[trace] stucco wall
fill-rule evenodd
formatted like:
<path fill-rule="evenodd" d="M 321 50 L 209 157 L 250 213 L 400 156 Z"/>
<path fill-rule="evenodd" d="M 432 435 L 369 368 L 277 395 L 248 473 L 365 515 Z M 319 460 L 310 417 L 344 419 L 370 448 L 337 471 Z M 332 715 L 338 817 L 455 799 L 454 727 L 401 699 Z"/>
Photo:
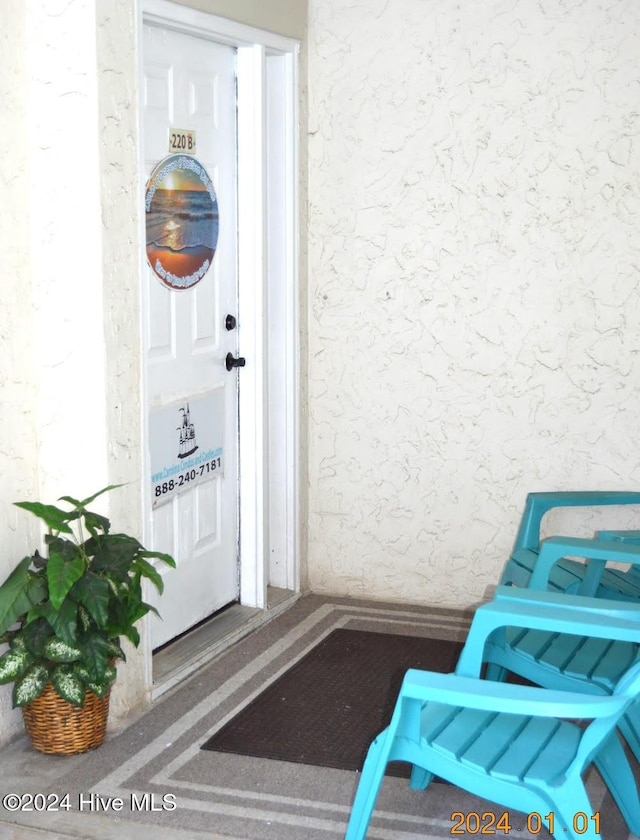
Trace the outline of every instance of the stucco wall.
<path fill-rule="evenodd" d="M 640 312 L 640 108 L 640 6 L 631 0 L 586 0 L 564 3 L 488 0 L 309 0 L 310 247 L 309 330 L 309 571 L 313 590 L 458 605 L 474 603 L 498 577 L 528 490 L 640 487 L 638 323 Z"/>
<path fill-rule="evenodd" d="M 4 265 L 0 322 L 3 352 L 0 356 L 0 381 L 3 407 L 0 428 L 0 466 L 4 478 L 0 490 L 2 556 L 0 562 L 1 581 L 22 557 L 40 547 L 41 533 L 36 520 L 11 505 L 14 500 L 25 499 L 54 503 L 62 494 L 84 497 L 109 483 L 129 482 L 117 495 L 112 509 L 104 499 L 100 508 L 111 516 L 118 529 L 141 535 L 140 503 L 141 445 L 139 401 L 129 397 L 139 389 L 139 209 L 137 205 L 137 59 L 135 49 L 135 10 L 128 0 L 100 2 L 81 0 L 58 10 L 36 1 L 4 4 L 0 16 L 2 105 L 6 118 L 0 167 L 4 200 L 0 209 Z M 123 669 L 114 696 L 114 721 L 146 699 L 144 663 L 138 653 Z M 11 685 L 0 688 L 0 741 L 22 729 L 20 712 L 10 710 Z"/>
<path fill-rule="evenodd" d="M 103 308 L 102 351 L 104 355 L 106 398 L 105 404 L 106 460 L 109 471 L 109 482 L 125 485 L 111 495 L 109 511 L 115 530 L 131 534 L 142 540 L 144 536 L 142 513 L 142 454 L 144 446 L 140 400 L 131 397 L 142 393 L 140 354 L 141 334 L 140 256 L 142 245 L 140 238 L 141 209 L 138 152 L 139 110 L 137 31 L 136 11 L 129 0 L 96 0 L 98 146 L 100 182 L 102 304 Z M 146 647 L 144 643 L 137 649 L 127 644 L 127 663 L 118 665 L 118 676 L 111 698 L 110 715 L 114 725 L 124 720 L 136 709 L 148 702 L 147 689 Z"/>
<path fill-rule="evenodd" d="M 15 563 L 29 552 L 38 531 L 12 503 L 18 500 L 32 498 L 37 478 L 35 455 L 36 438 L 34 410 L 35 396 L 33 357 L 32 293 L 28 260 L 29 220 L 27 153 L 25 141 L 27 123 L 23 104 L 26 93 L 26 77 L 23 58 L 26 48 L 26 12 L 22 0 L 9 0 L 0 6 L 0 103 L 5 129 L 0 134 L 0 250 L 3 256 L 2 281 L 0 285 L 0 389 L 2 404 L 0 415 L 0 542 L 0 580 L 4 579 Z M 5 722 L 12 718 L 10 688 L 1 688 L 0 693 L 0 741 Z M 13 727 L 20 721 L 16 718 Z"/>

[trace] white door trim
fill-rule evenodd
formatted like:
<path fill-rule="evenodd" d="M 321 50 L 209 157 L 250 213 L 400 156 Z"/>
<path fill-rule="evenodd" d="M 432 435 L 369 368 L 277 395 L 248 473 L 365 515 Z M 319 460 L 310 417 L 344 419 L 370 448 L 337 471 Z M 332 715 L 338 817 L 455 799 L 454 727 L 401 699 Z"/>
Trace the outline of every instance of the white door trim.
<path fill-rule="evenodd" d="M 265 608 L 267 588 L 275 557 L 286 571 L 279 575 L 278 586 L 299 592 L 299 337 L 298 257 L 297 42 L 287 41 L 288 51 L 283 51 L 284 39 L 275 38 L 280 47 L 274 50 L 274 36 L 264 32 L 264 41 L 238 47 L 238 123 L 239 341 L 241 354 L 247 358 L 247 365 L 240 373 L 240 529 L 241 563 L 240 598 L 243 605 Z M 266 111 L 277 107 L 279 129 L 270 131 Z M 267 188 L 274 179 L 279 179 L 279 190 Z"/>
<path fill-rule="evenodd" d="M 247 359 L 247 366 L 240 370 L 240 600 L 246 606 L 265 608 L 271 559 L 278 554 L 279 586 L 299 591 L 299 385 L 298 210 L 298 41 L 162 0 L 141 0 L 139 31 L 144 22 L 228 44 L 238 49 L 238 133 L 239 353 Z M 277 133 L 268 128 L 267 107 L 278 104 L 279 116 Z M 279 178 L 280 191 L 266 190 L 270 178 Z M 152 510 L 149 489 L 145 488 L 145 514 Z M 269 395 L 285 395 L 276 405 L 269 403 Z M 270 353 L 276 363 L 269 365 Z"/>
<path fill-rule="evenodd" d="M 203 12 L 165 0 L 142 0 L 142 14 L 145 22 L 182 32 L 207 38 L 236 47 L 260 45 L 270 50 L 298 55 L 299 43 L 293 39 Z"/>
<path fill-rule="evenodd" d="M 242 455 L 240 465 L 240 536 L 241 558 L 240 593 L 241 604 L 263 608 L 266 602 L 268 525 L 266 486 L 266 463 L 268 456 L 265 413 L 268 395 L 264 360 L 267 360 L 265 333 L 267 310 L 266 234 L 265 227 L 266 197 L 264 92 L 264 46 L 256 44 L 238 48 L 237 61 L 238 83 L 238 261 L 239 283 L 239 343 L 241 354 L 247 358 L 247 366 L 240 371 L 240 438 Z M 254 456 L 245 458 L 245 447 Z M 244 564 L 245 554 L 254 560 Z"/>

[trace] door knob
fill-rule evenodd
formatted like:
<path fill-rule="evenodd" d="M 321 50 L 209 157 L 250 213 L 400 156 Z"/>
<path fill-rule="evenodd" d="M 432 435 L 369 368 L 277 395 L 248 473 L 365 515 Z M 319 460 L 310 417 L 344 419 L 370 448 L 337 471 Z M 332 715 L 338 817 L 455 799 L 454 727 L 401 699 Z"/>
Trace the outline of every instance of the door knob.
<path fill-rule="evenodd" d="M 237 321 L 234 315 L 227 313 L 225 321 L 225 327 L 228 332 L 236 328 L 237 324 Z"/>
<path fill-rule="evenodd" d="M 225 363 L 227 371 L 230 371 L 234 368 L 244 367 L 246 364 L 246 359 L 243 357 L 234 357 L 230 351 L 226 357 Z"/>

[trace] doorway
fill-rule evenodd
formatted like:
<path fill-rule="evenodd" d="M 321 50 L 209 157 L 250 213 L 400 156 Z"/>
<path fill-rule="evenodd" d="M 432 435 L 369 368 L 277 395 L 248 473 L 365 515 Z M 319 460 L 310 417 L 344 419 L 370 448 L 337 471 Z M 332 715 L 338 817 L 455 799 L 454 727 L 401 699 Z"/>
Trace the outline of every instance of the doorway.
<path fill-rule="evenodd" d="M 219 217 L 218 238 L 210 269 L 191 288 L 168 288 L 145 259 L 143 302 L 145 317 L 144 404 L 148 437 L 145 478 L 146 539 L 156 549 L 174 553 L 178 568 L 164 575 L 165 593 L 154 601 L 151 589 L 148 596 L 164 619 L 148 618 L 150 649 L 166 643 L 231 601 L 258 611 L 267 610 L 269 585 L 293 593 L 299 590 L 298 514 L 298 460 L 297 123 L 297 42 L 161 0 L 147 0 L 143 10 L 143 69 L 142 100 L 145 176 L 171 153 L 171 134 L 181 132 L 195 143 L 194 159 L 211 178 Z M 216 428 L 221 444 L 205 453 L 221 451 L 221 459 L 203 476 L 197 463 L 197 483 L 158 493 L 157 449 L 167 445 L 156 430 L 162 418 L 169 425 L 172 410 L 176 412 L 175 434 L 179 436 L 187 411 L 196 436 L 199 428 Z"/>

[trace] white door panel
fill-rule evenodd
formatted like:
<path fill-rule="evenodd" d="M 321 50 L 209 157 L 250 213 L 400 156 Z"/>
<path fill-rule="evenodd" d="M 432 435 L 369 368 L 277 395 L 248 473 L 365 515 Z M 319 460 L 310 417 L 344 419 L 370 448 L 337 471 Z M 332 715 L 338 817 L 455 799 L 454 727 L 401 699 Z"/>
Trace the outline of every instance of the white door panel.
<path fill-rule="evenodd" d="M 238 597 L 238 373 L 226 371 L 225 356 L 230 352 L 237 356 L 237 331 L 224 329 L 226 314 L 237 315 L 237 177 L 235 48 L 147 24 L 144 28 L 144 147 L 146 176 L 169 152 L 170 128 L 195 131 L 197 160 L 206 169 L 216 192 L 219 215 L 219 233 L 212 266 L 202 280 L 191 288 L 177 290 L 166 287 L 149 267 L 145 275 L 146 347 L 145 384 L 148 410 L 195 400 L 199 395 L 223 392 L 223 469 L 206 481 L 184 491 L 152 511 L 151 530 L 154 548 L 174 554 L 178 569 L 164 572 L 165 593 L 152 599 L 163 619 L 149 622 L 153 648 L 162 645 Z"/>

